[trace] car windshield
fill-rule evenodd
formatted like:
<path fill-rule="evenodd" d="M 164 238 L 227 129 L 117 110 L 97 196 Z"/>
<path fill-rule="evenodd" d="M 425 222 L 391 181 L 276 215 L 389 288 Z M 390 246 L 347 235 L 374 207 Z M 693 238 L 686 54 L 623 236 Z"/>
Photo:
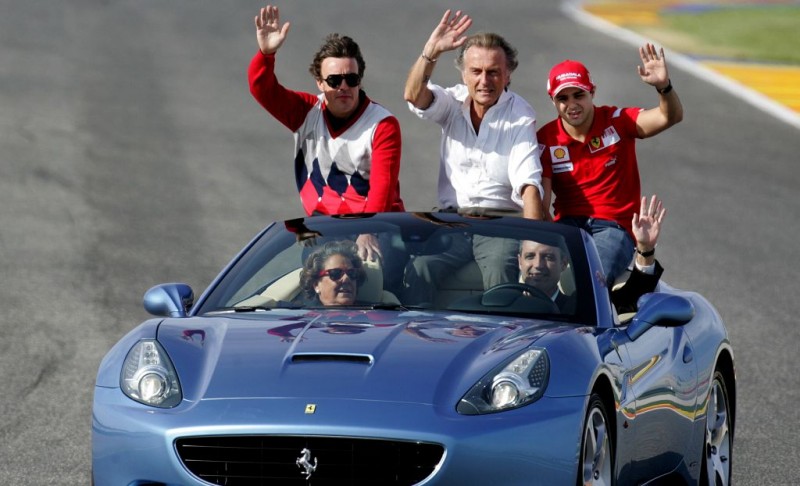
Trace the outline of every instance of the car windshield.
<path fill-rule="evenodd" d="M 594 320 L 594 301 L 586 254 L 580 232 L 564 225 L 531 221 L 513 217 L 465 216 L 449 213 L 391 213 L 376 215 L 314 217 L 285 221 L 273 225 L 233 262 L 198 303 L 197 314 L 220 312 L 243 312 L 280 307 L 320 308 L 325 307 L 397 308 L 427 311 L 453 311 L 550 318 L 578 322 Z"/>

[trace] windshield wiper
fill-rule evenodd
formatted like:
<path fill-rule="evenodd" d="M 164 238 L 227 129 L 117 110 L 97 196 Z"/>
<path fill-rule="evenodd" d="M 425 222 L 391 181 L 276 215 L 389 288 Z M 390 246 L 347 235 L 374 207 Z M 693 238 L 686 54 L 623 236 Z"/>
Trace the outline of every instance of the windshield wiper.
<path fill-rule="evenodd" d="M 237 313 L 253 312 L 261 310 L 264 311 L 270 311 L 276 307 L 273 306 L 269 307 L 267 306 L 241 306 L 237 307 L 233 307 L 229 309 Z"/>
<path fill-rule="evenodd" d="M 212 311 L 206 312 L 205 315 L 221 314 L 232 313 L 241 313 L 261 311 L 270 311 L 275 307 L 259 306 L 234 306 L 232 307 L 227 307 L 216 309 Z"/>
<path fill-rule="evenodd" d="M 402 304 L 388 303 L 375 303 L 370 305 L 370 308 L 376 310 L 394 310 L 407 311 L 410 309 Z"/>
<path fill-rule="evenodd" d="M 300 309 L 305 307 L 285 301 L 278 301 L 275 304 L 269 305 L 239 306 L 226 307 L 213 310 L 205 313 L 206 314 L 242 313 L 261 311 L 269 311 L 277 309 Z"/>

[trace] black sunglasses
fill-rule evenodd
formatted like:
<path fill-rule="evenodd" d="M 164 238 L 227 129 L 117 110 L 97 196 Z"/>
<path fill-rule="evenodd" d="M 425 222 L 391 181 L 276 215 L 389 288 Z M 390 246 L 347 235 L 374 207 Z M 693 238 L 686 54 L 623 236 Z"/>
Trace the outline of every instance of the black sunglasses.
<path fill-rule="evenodd" d="M 348 73 L 343 75 L 339 74 L 334 74 L 327 76 L 324 80 L 330 87 L 335 89 L 339 87 L 344 79 L 349 87 L 355 87 L 359 86 L 361 78 L 360 74 L 354 73 Z"/>
<path fill-rule="evenodd" d="M 321 277 L 326 276 L 326 275 L 334 281 L 338 281 L 342 279 L 345 274 L 352 280 L 355 280 L 358 274 L 357 269 L 353 268 L 346 269 L 336 268 L 332 268 L 334 269 L 323 270 L 319 272 L 318 276 Z"/>

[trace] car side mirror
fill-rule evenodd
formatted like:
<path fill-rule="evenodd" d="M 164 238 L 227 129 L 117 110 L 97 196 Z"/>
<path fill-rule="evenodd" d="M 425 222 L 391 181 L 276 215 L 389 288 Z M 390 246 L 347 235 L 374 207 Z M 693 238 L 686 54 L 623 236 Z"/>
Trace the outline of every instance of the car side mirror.
<path fill-rule="evenodd" d="M 650 293 L 641 297 L 638 303 L 639 309 L 626 330 L 629 339 L 635 340 L 651 327 L 656 326 L 673 327 L 685 325 L 695 316 L 695 310 L 693 304 L 687 298 L 677 295 L 662 293 Z"/>
<path fill-rule="evenodd" d="M 189 285 L 182 283 L 168 283 L 158 285 L 150 289 L 144 294 L 143 303 L 145 310 L 153 315 L 163 317 L 186 317 L 188 311 L 192 306 L 194 302 L 194 295 L 193 291 Z"/>

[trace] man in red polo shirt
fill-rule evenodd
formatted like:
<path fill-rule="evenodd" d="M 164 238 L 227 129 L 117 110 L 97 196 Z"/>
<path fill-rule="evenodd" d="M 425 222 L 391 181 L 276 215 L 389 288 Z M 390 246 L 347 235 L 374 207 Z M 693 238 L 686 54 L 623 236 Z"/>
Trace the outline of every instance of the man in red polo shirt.
<path fill-rule="evenodd" d="M 637 107 L 595 106 L 593 102 L 596 88 L 585 65 L 573 60 L 564 61 L 552 67 L 548 80 L 548 90 L 559 117 L 537 131 L 543 169 L 544 205 L 548 214 L 552 196 L 556 196 L 553 206 L 555 220 L 583 228 L 593 235 L 608 283 L 612 284 L 630 264 L 634 253 L 632 218 L 639 206 L 641 195 L 639 174 L 635 150 L 635 139 L 653 136 L 681 121 L 683 116 L 682 105 L 670 81 L 663 49 L 659 51 L 650 43 L 639 49 L 642 65 L 638 66 L 638 72 L 643 82 L 656 88 L 659 99 L 659 105 L 648 110 Z"/>

